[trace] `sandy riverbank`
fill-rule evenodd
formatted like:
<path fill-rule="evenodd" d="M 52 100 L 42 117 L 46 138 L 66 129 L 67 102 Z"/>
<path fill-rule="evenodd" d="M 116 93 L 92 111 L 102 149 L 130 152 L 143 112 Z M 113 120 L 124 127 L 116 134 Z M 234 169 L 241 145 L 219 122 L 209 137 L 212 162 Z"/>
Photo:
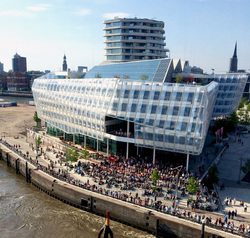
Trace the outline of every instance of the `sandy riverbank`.
<path fill-rule="evenodd" d="M 25 133 L 25 128 L 28 126 L 36 125 L 33 119 L 34 113 L 36 111 L 36 107 L 25 103 L 18 103 L 18 106 L 14 107 L 1 107 L 0 110 L 0 136 L 14 136 L 16 135 Z"/>

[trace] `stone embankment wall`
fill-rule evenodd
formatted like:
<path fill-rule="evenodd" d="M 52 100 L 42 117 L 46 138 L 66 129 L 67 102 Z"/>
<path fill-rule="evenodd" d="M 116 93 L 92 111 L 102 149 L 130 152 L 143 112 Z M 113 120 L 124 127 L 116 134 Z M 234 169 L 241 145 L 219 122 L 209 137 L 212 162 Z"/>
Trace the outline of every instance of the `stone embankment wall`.
<path fill-rule="evenodd" d="M 5 146 L 0 143 L 0 158 L 6 162 L 8 166 L 11 166 L 16 172 L 21 174 L 25 177 L 27 182 L 31 182 L 36 187 L 53 197 L 73 206 L 101 215 L 105 215 L 106 211 L 110 211 L 111 218 L 119 221 L 153 233 L 157 233 L 156 225 L 157 223 L 164 226 L 165 231 L 173 235 L 170 237 L 201 237 L 201 224 L 196 223 L 170 215 L 161 213 L 153 210 L 118 200 L 104 195 L 89 191 L 54 178 L 43 171 L 37 170 L 35 166 L 26 162 L 26 160 Z M 205 238 L 212 237 L 213 233 L 217 237 L 240 237 L 209 227 L 205 227 Z"/>

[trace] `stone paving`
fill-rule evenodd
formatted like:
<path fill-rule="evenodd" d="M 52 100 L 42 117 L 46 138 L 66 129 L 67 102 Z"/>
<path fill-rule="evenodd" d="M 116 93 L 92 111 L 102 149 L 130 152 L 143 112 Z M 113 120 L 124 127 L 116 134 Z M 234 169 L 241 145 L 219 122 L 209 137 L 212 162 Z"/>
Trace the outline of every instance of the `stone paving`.
<path fill-rule="evenodd" d="M 240 174 L 240 180 L 246 175 L 242 171 L 240 172 L 240 158 L 242 158 L 242 167 L 245 161 L 250 158 L 250 134 L 242 134 L 240 137 L 231 135 L 229 141 L 229 148 L 224 152 L 217 165 L 219 172 L 220 183 L 224 183 L 225 187 L 225 190 L 220 190 L 219 186 L 216 186 L 223 205 L 225 197 L 231 197 L 232 199 L 236 198 L 237 201 L 236 206 L 223 206 L 223 210 L 226 214 L 230 210 L 237 209 L 239 214 L 246 217 L 250 223 L 250 186 L 247 182 L 242 182 L 238 183 L 239 177 L 239 172 Z M 248 206 L 247 213 L 243 212 L 243 207 L 239 206 L 239 201 L 243 201 Z M 243 144 L 238 142 L 238 138 L 239 139 L 244 142 Z"/>

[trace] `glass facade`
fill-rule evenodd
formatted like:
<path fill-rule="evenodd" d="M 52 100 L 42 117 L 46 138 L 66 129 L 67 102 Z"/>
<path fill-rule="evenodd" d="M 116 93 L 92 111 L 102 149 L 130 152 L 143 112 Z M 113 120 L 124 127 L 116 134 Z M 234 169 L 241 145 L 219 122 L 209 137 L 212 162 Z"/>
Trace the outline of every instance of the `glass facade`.
<path fill-rule="evenodd" d="M 213 118 L 230 115 L 230 113 L 237 110 L 240 101 L 246 84 L 247 82 L 247 75 L 245 74 L 241 74 L 237 73 L 239 74 L 219 74 L 214 76 L 214 81 L 219 83 L 219 88 L 215 105 L 213 111 Z"/>
<path fill-rule="evenodd" d="M 139 80 L 112 78 L 59 79 L 50 74 L 50 78 L 42 77 L 35 80 L 32 89 L 35 102 L 37 108 L 38 116 L 52 126 L 69 134 L 79 134 L 103 141 L 108 137 L 105 130 L 105 118 L 106 116 L 134 123 L 134 136 L 133 140 L 134 144 L 143 147 L 194 154 L 200 154 L 205 140 L 217 93 L 219 83 L 213 82 L 205 86 L 182 84 L 177 84 Z"/>
<path fill-rule="evenodd" d="M 101 78 L 114 78 L 114 77 L 127 79 L 127 78 L 135 80 L 141 80 L 142 78 L 147 81 L 159 81 L 163 82 L 170 63 L 171 59 L 161 59 L 157 60 L 152 60 L 123 63 L 118 64 L 114 64 L 102 65 L 96 66 L 86 73 L 86 78 L 95 78 L 97 74 L 101 74 Z"/>

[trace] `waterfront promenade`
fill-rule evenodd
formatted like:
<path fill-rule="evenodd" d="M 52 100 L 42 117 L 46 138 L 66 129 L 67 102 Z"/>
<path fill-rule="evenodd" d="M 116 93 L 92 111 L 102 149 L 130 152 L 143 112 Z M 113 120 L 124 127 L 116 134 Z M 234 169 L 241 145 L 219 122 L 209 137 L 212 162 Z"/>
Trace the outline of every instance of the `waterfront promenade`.
<path fill-rule="evenodd" d="M 30 143 L 35 143 L 30 139 L 27 140 L 25 136 L 20 136 L 17 140 L 13 137 L 7 137 L 5 138 L 8 143 L 12 145 L 17 145 L 24 154 L 28 151 L 31 158 L 35 161 L 37 156 L 37 163 L 41 166 L 48 167 L 52 162 L 55 172 L 62 171 L 62 170 L 67 171 L 64 163 L 58 163 L 58 158 L 56 158 L 57 153 L 54 153 L 52 149 L 52 151 L 46 151 L 46 147 L 42 146 L 43 150 L 48 158 L 44 159 L 42 155 L 38 157 L 34 150 L 31 149 Z M 212 224 L 214 224 L 217 218 L 221 218 L 223 220 L 226 210 L 222 210 L 222 213 L 213 213 L 202 210 L 197 209 L 196 211 L 192 210 L 191 207 L 187 207 L 187 200 L 190 196 L 188 195 L 184 197 L 180 197 L 180 191 L 178 191 L 178 197 L 181 198 L 178 206 L 180 210 L 170 209 L 170 213 L 179 213 L 183 214 L 185 210 L 187 218 L 198 221 L 198 216 L 202 217 L 203 215 L 212 219 Z M 89 183 L 92 189 L 95 184 L 95 191 L 98 188 L 102 188 L 102 190 L 105 190 L 105 184 L 101 185 L 94 181 L 94 179 L 88 176 L 82 176 L 75 172 L 75 169 L 73 169 L 68 172 L 69 176 L 74 180 L 74 183 L 78 184 L 79 180 L 84 184 Z M 121 190 L 116 187 L 112 186 L 111 188 L 106 189 L 113 193 L 106 194 L 114 196 L 114 194 L 122 194 L 127 193 L 132 197 L 138 196 L 142 199 L 148 197 L 149 201 L 153 200 L 154 201 L 156 197 L 150 196 L 143 196 L 143 189 L 137 188 L 130 190 L 125 191 Z M 235 230 L 237 231 L 239 226 L 243 223 L 247 229 L 247 224 L 250 223 L 249 218 L 249 211 L 241 215 L 241 209 L 237 209 L 239 210 L 238 216 L 232 220 L 234 222 Z M 172 207 L 173 202 L 168 195 L 168 199 L 164 199 L 166 192 L 163 187 L 162 196 L 157 196 L 157 201 L 161 202 L 163 206 L 168 207 Z M 88 162 L 90 161 L 85 161 L 81 159 L 81 162 Z M 154 207 L 149 204 L 149 207 L 155 208 Z M 235 205 L 238 206 L 238 203 Z"/>

